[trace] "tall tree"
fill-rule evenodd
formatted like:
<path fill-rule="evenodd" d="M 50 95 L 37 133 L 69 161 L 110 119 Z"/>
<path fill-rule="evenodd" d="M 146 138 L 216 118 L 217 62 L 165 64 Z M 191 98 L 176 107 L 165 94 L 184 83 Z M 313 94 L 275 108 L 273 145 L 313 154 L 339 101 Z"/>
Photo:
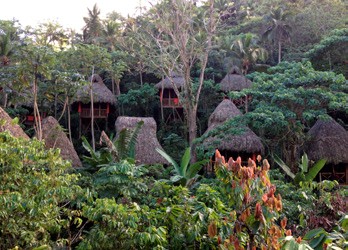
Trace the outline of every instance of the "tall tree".
<path fill-rule="evenodd" d="M 100 19 L 100 10 L 97 5 L 96 3 L 91 11 L 88 7 L 88 17 L 84 17 L 85 26 L 83 28 L 83 38 L 86 43 L 95 44 L 99 44 L 99 40 L 102 35 L 103 25 L 102 27 L 102 22 Z"/>
<path fill-rule="evenodd" d="M 32 87 L 32 97 L 27 97 L 33 101 L 34 121 L 35 123 L 34 128 L 38 139 L 41 140 L 42 138 L 41 117 L 38 104 L 38 93 L 39 83 L 51 78 L 51 71 L 55 61 L 55 54 L 53 50 L 49 47 L 45 46 L 41 46 L 30 44 L 26 44 L 20 48 L 17 55 L 20 60 L 19 64 L 17 66 L 17 77 L 22 84 L 28 87 Z"/>
<path fill-rule="evenodd" d="M 263 48 L 258 44 L 259 41 L 256 35 L 249 33 L 243 34 L 236 38 L 232 42 L 227 36 L 227 54 L 231 54 L 232 59 L 242 70 L 243 74 L 248 74 L 252 67 L 256 65 L 257 61 L 265 61 L 268 56 L 267 50 Z"/>
<path fill-rule="evenodd" d="M 59 24 L 55 22 L 48 22 L 44 23 L 40 23 L 38 27 L 33 30 L 31 35 L 34 35 L 35 39 L 34 39 L 36 44 L 43 46 L 49 46 L 53 48 L 58 48 L 62 50 L 63 49 L 68 45 L 68 35 L 66 30 Z"/>
<path fill-rule="evenodd" d="M 278 63 L 281 63 L 282 45 L 285 43 L 290 41 L 291 33 L 290 35 L 291 29 L 291 28 L 287 22 L 286 17 L 287 19 L 287 15 L 282 8 L 278 8 L 276 9 L 271 11 L 270 15 L 266 16 L 267 21 L 268 19 L 269 25 L 263 35 L 265 37 L 273 43 L 278 45 Z"/>
<path fill-rule="evenodd" d="M 209 0 L 200 8 L 195 5 L 195 1 L 183 0 L 173 0 L 171 1 L 163 1 L 152 8 L 147 16 L 147 20 L 140 25 L 133 28 L 132 37 L 134 43 L 141 43 L 145 49 L 146 57 L 144 61 L 149 67 L 172 79 L 172 72 L 176 72 L 180 74 L 184 77 L 184 83 L 181 91 L 173 84 L 174 89 L 184 109 L 189 135 L 189 142 L 192 146 L 197 132 L 197 109 L 204 80 L 205 72 L 209 54 L 212 48 L 214 34 L 218 20 L 214 7 L 214 0 Z M 191 74 L 192 67 L 197 65 L 200 71 L 200 75 L 197 84 L 192 80 Z M 137 53 L 136 50 L 131 53 Z"/>
<path fill-rule="evenodd" d="M 2 21 L 1 19 L 0 24 L 0 76 L 1 74 L 0 81 L 0 89 L 3 89 L 4 91 L 3 95 L 4 97 L 2 104 L 5 108 L 7 106 L 7 102 L 8 96 L 6 89 L 11 89 L 10 82 L 12 82 L 8 79 L 9 73 L 7 67 L 11 65 L 11 57 L 15 54 L 16 50 L 19 46 L 20 37 L 21 29 L 17 25 L 17 21 Z"/>

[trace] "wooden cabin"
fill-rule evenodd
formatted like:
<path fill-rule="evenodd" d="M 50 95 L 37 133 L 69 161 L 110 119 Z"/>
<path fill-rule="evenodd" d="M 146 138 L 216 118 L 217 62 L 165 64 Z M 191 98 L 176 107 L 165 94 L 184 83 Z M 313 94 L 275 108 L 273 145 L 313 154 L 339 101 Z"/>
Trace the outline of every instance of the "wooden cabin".
<path fill-rule="evenodd" d="M 81 137 L 81 132 L 88 130 L 91 124 L 92 113 L 96 123 L 99 120 L 104 120 L 105 126 L 99 130 L 107 130 L 108 117 L 111 111 L 112 107 L 116 105 L 116 98 L 103 82 L 102 78 L 99 75 L 95 74 L 89 79 L 89 83 L 77 91 L 76 96 L 76 100 L 73 104 L 73 109 L 77 110 L 79 114 L 79 132 Z M 93 114 L 91 111 L 91 99 L 90 97 L 91 85 L 92 83 L 93 101 Z M 99 126 L 96 127 L 99 128 Z"/>
<path fill-rule="evenodd" d="M 225 93 L 226 94 L 230 92 L 231 91 L 240 91 L 243 89 L 252 87 L 252 82 L 243 75 L 240 70 L 237 66 L 233 66 L 229 73 L 226 75 L 220 83 L 219 82 L 221 91 Z M 236 99 L 232 99 L 233 103 L 239 108 L 241 108 L 245 110 L 245 112 L 248 112 L 248 104 L 251 100 L 251 96 L 247 96 L 240 98 Z"/>
<path fill-rule="evenodd" d="M 249 158 L 256 160 L 257 155 L 264 153 L 264 147 L 260 138 L 249 128 L 242 125 L 236 129 L 242 130 L 241 134 L 229 134 L 224 130 L 220 132 L 213 133 L 213 130 L 222 125 L 230 119 L 239 116 L 243 115 L 230 99 L 224 99 L 217 107 L 211 115 L 210 115 L 208 123 L 208 128 L 203 136 L 210 134 L 201 144 L 205 151 L 211 152 L 212 159 L 215 159 L 214 154 L 217 148 L 227 161 L 231 156 L 235 161 L 237 157 L 241 157 L 243 165 L 246 165 Z M 213 160 L 210 165 L 206 166 L 206 172 L 209 173 L 213 171 Z"/>
<path fill-rule="evenodd" d="M 183 76 L 179 74 L 175 73 L 171 73 L 170 77 L 167 77 L 155 85 L 155 86 L 159 91 L 160 102 L 161 108 L 162 119 L 165 119 L 164 110 L 169 110 L 167 117 L 167 121 L 174 119 L 181 119 L 183 112 L 183 107 L 179 100 L 179 99 L 174 89 L 176 87 L 180 92 L 185 82 L 185 81 Z"/>
<path fill-rule="evenodd" d="M 318 181 L 327 180 L 336 180 L 341 184 L 348 185 L 348 131 L 335 121 L 332 119 L 327 121 L 319 120 L 315 123 L 313 127 L 308 131 L 309 139 L 306 144 L 305 151 L 307 154 L 309 159 L 314 162 L 324 158 L 327 159 L 327 163 L 321 171 L 318 176 Z"/>

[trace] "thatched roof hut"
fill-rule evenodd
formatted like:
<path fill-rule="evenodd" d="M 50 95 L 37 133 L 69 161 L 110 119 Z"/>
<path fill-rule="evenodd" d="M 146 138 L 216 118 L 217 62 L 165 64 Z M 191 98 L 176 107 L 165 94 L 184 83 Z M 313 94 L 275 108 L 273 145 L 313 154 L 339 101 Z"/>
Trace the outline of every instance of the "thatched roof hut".
<path fill-rule="evenodd" d="M 246 88 L 251 88 L 252 86 L 252 82 L 244 76 L 241 72 L 238 67 L 234 66 L 233 66 L 229 73 L 226 75 L 220 83 L 220 89 L 225 92 L 234 91 L 239 91 Z"/>
<path fill-rule="evenodd" d="M 203 142 L 203 147 L 208 148 L 212 146 L 221 150 L 234 152 L 257 153 L 263 153 L 264 147 L 261 142 L 261 140 L 252 130 L 244 126 L 239 127 L 243 132 L 240 134 L 235 135 L 223 134 L 220 136 L 210 136 L 206 138 Z M 222 125 L 228 120 L 237 116 L 241 116 L 241 113 L 231 100 L 225 99 L 220 103 L 214 111 L 209 118 L 207 131 L 203 135 L 207 135 L 210 131 L 219 126 Z"/>
<path fill-rule="evenodd" d="M 52 148 L 59 148 L 61 156 L 64 160 L 70 160 L 73 167 L 81 167 L 82 164 L 75 150 L 73 145 L 70 141 L 60 125 L 54 117 L 50 116 L 42 120 L 42 130 L 43 138 L 45 142 L 45 146 L 47 149 Z"/>
<path fill-rule="evenodd" d="M 328 121 L 318 120 L 313 127 L 309 130 L 308 134 L 310 137 L 309 141 L 306 144 L 306 151 L 309 159 L 316 161 L 326 157 L 328 163 L 332 163 L 336 164 L 341 163 L 348 163 L 348 132 L 339 124 L 334 120 L 332 119 Z"/>
<path fill-rule="evenodd" d="M 183 76 L 177 73 L 173 72 L 172 71 L 171 76 L 170 74 L 171 78 L 167 77 L 165 78 L 155 85 L 156 88 L 158 89 L 162 89 L 162 85 L 164 89 L 173 89 L 172 81 L 175 84 L 178 89 L 183 87 L 185 80 Z"/>
<path fill-rule="evenodd" d="M 151 117 L 131 117 L 119 116 L 115 122 L 116 132 L 116 136 L 125 128 L 131 129 L 135 128 L 138 122 L 143 121 L 144 123 L 140 130 L 139 134 L 137 138 L 136 149 L 135 148 L 136 153 L 135 157 L 137 162 L 144 164 L 165 164 L 169 163 L 156 151 L 156 148 L 159 148 L 163 150 L 159 143 L 156 135 L 157 127 L 155 120 Z"/>
<path fill-rule="evenodd" d="M 28 135 L 27 135 L 19 125 L 13 122 L 11 117 L 0 107 L 0 132 L 8 131 L 15 137 L 21 137 L 27 139 L 29 139 Z"/>
<path fill-rule="evenodd" d="M 92 87 L 93 93 L 94 103 L 105 103 L 116 104 L 116 98 L 103 82 L 102 78 L 99 75 L 95 74 L 92 77 Z M 86 85 L 77 91 L 75 100 L 84 103 L 89 103 L 90 101 L 90 84 L 91 78 L 89 78 L 89 84 Z"/>

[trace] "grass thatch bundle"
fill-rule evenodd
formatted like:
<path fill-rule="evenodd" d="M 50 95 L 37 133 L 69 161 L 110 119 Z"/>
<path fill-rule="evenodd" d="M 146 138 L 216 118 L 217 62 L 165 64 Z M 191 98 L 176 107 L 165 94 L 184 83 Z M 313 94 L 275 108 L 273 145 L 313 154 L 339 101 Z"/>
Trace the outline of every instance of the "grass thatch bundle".
<path fill-rule="evenodd" d="M 243 75 L 240 71 L 238 67 L 234 66 L 231 70 L 223 79 L 220 83 L 220 89 L 225 92 L 235 91 L 239 91 L 246 88 L 251 88 L 252 86 L 252 82 Z"/>
<path fill-rule="evenodd" d="M 185 82 L 185 80 L 183 76 L 176 73 L 171 73 L 170 78 L 168 77 L 165 78 L 155 85 L 156 88 L 158 89 L 162 89 L 162 87 L 165 89 L 174 89 L 173 84 L 179 89 L 182 88 Z"/>
<path fill-rule="evenodd" d="M 73 167 L 81 167 L 82 164 L 75 150 L 73 145 L 68 138 L 63 129 L 55 118 L 51 116 L 49 116 L 42 121 L 42 130 L 43 138 L 45 142 L 45 146 L 47 149 L 52 148 L 59 148 L 61 157 L 65 160 L 70 160 Z"/>
<path fill-rule="evenodd" d="M 264 149 L 260 138 L 250 129 L 243 125 L 235 128 L 242 132 L 239 134 L 228 134 L 224 129 L 217 135 L 212 136 L 208 136 L 203 142 L 203 147 L 206 148 L 213 147 L 221 150 L 234 152 L 257 153 L 263 153 Z M 202 137 L 206 136 L 211 131 L 221 126 L 227 121 L 232 118 L 243 115 L 241 113 L 231 100 L 225 99 L 220 103 L 214 111 L 209 118 L 208 128 Z"/>
<path fill-rule="evenodd" d="M 92 77 L 92 89 L 93 93 L 94 103 L 105 103 L 116 104 L 116 98 L 103 82 L 102 78 L 99 75 L 95 74 Z M 84 103 L 89 103 L 90 101 L 90 85 L 91 79 L 90 77 L 88 84 L 87 84 L 77 91 L 76 96 L 76 101 L 80 101 Z"/>
<path fill-rule="evenodd" d="M 21 137 L 27 139 L 29 139 L 28 135 L 24 132 L 22 128 L 15 122 L 12 119 L 0 106 L 0 132 L 8 131 L 15 137 Z"/>
<path fill-rule="evenodd" d="M 306 151 L 309 159 L 316 161 L 321 159 L 326 158 L 328 162 L 336 164 L 341 163 L 348 163 L 348 132 L 339 124 L 334 120 L 332 119 L 328 121 L 318 120 L 312 128 L 308 131 L 310 138 L 306 146 L 307 150 Z"/>
<path fill-rule="evenodd" d="M 139 121 L 143 121 L 144 123 L 139 132 L 135 149 L 135 157 L 137 162 L 143 164 L 165 164 L 169 163 L 156 151 L 156 148 L 159 148 L 163 150 L 159 143 L 156 135 L 157 127 L 155 120 L 151 117 L 131 117 L 119 116 L 115 122 L 116 132 L 116 137 L 120 132 L 121 130 L 126 128 L 129 129 L 134 129 Z"/>

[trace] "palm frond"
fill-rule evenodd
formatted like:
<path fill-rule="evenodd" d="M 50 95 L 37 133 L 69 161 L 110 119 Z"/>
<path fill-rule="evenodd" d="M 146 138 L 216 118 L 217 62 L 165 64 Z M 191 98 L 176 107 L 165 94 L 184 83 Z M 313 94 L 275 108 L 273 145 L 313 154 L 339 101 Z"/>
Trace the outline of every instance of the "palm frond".
<path fill-rule="evenodd" d="M 128 157 L 132 158 L 133 160 L 135 157 L 135 147 L 137 142 L 137 138 L 140 132 L 140 130 L 144 123 L 144 121 L 139 121 L 136 126 L 130 137 L 128 145 L 127 144 L 128 150 Z"/>

